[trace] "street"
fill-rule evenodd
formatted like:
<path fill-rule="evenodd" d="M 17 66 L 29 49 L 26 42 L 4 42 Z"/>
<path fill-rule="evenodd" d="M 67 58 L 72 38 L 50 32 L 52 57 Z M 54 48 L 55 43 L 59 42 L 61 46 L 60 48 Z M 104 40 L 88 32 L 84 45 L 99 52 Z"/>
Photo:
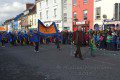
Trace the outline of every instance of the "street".
<path fill-rule="evenodd" d="M 40 53 L 35 53 L 34 51 L 34 47 L 32 46 L 15 46 L 5 45 L 7 46 L 2 48 L 0 45 L 0 80 L 119 80 L 120 78 L 120 51 L 113 51 L 101 50 L 97 50 L 96 55 L 96 57 L 91 57 L 89 48 L 88 48 L 83 47 L 82 50 L 81 48 L 84 59 L 85 60 L 80 60 L 79 58 L 75 58 L 73 54 L 74 54 L 74 46 L 70 45 L 61 45 L 62 49 L 61 51 L 57 50 L 55 45 L 54 44 L 51 44 L 47 45 L 40 45 L 39 52 Z"/>

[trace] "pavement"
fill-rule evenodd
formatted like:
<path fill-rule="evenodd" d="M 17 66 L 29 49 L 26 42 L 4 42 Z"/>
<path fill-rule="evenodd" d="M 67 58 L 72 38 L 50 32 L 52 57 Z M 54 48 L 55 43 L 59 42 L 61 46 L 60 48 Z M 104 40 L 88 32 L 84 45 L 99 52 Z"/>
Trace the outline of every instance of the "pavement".
<path fill-rule="evenodd" d="M 91 57 L 89 48 L 85 47 L 82 48 L 82 53 L 84 57 L 84 60 L 80 60 L 79 58 L 75 58 L 74 55 L 74 53 L 75 49 L 73 45 L 61 45 L 61 51 L 57 50 L 55 45 L 54 44 L 51 44 L 47 45 L 40 45 L 40 48 L 38 53 L 35 53 L 34 51 L 34 47 L 30 46 L 14 46 L 7 45 L 4 48 L 0 47 L 0 80 L 120 80 L 120 51 L 113 51 L 101 50 L 97 50 L 95 54 L 97 56 L 95 57 Z"/>

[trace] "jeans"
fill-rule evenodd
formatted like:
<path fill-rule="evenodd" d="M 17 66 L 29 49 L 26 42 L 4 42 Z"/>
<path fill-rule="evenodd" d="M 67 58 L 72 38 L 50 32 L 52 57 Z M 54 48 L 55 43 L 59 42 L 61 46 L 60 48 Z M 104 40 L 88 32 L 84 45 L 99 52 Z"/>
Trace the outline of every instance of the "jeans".
<path fill-rule="evenodd" d="M 39 42 L 35 42 L 35 51 L 39 51 Z"/>

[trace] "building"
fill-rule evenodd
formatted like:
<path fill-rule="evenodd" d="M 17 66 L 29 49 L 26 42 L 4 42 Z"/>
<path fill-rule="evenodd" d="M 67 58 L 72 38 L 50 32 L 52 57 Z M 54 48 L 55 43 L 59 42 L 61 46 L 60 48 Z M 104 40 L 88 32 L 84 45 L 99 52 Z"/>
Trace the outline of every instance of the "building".
<path fill-rule="evenodd" d="M 63 30 L 63 26 L 61 25 L 63 25 L 62 16 L 63 12 L 62 14 L 62 0 L 36 0 L 37 12 L 38 19 L 39 19 L 47 26 L 51 25 L 53 21 L 56 22 L 57 27 L 60 31 Z"/>
<path fill-rule="evenodd" d="M 72 0 L 63 0 L 63 6 L 62 4 L 63 10 L 63 30 L 73 31 L 72 22 Z"/>
<path fill-rule="evenodd" d="M 102 29 L 107 28 L 104 26 L 115 26 L 119 24 L 120 24 L 120 0 L 109 0 L 111 1 L 105 0 L 95 0 L 94 3 L 94 29 L 98 28 Z"/>
<path fill-rule="evenodd" d="M 84 30 L 93 29 L 93 17 L 94 13 L 93 15 L 94 11 L 93 12 L 94 8 L 94 0 L 71 0 L 73 1 L 72 4 L 73 4 L 72 8 L 72 12 L 73 16 L 72 15 L 73 19 L 73 30 L 74 32 L 77 28 L 77 26 L 82 26 Z"/>
<path fill-rule="evenodd" d="M 9 32 L 12 32 L 13 30 L 14 25 L 13 24 L 14 18 L 10 18 L 12 19 L 9 19 L 4 22 L 4 26 L 5 26 L 7 30 L 5 31 Z"/>
<path fill-rule="evenodd" d="M 31 10 L 28 15 L 28 24 L 30 24 L 29 30 L 30 29 L 37 29 L 38 27 L 37 21 L 38 23 L 37 18 L 36 9 L 36 5 L 34 5 L 31 9 Z"/>
<path fill-rule="evenodd" d="M 21 28 L 19 29 L 23 30 L 28 31 L 26 30 L 37 28 L 37 22 L 36 17 L 37 19 L 36 14 L 36 5 L 32 3 L 27 3 L 26 5 L 26 9 L 27 10 L 23 11 L 23 15 L 21 17 L 19 21 L 21 26 Z"/>
<path fill-rule="evenodd" d="M 60 31 L 64 30 L 68 30 L 72 31 L 72 0 L 36 0 L 37 9 L 37 13 L 38 19 L 39 19 L 47 26 L 51 25 L 52 22 L 55 22 L 57 26 L 57 27 Z"/>
<path fill-rule="evenodd" d="M 14 18 L 13 22 L 13 26 L 14 30 L 21 30 L 21 26 L 20 28 L 21 24 L 20 26 L 20 19 L 22 15 L 23 17 L 23 13 L 22 13 L 18 15 Z"/>

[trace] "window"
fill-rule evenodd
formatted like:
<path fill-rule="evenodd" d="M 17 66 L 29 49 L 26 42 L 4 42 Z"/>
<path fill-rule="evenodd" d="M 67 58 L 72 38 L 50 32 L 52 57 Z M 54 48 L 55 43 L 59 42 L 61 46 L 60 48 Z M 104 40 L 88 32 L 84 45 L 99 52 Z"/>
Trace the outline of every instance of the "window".
<path fill-rule="evenodd" d="M 97 7 L 96 10 L 96 19 L 99 20 L 101 19 L 101 7 Z"/>
<path fill-rule="evenodd" d="M 46 17 L 48 20 L 48 9 L 46 12 Z"/>
<path fill-rule="evenodd" d="M 84 0 L 84 3 L 87 3 L 88 1 L 89 0 Z"/>
<path fill-rule="evenodd" d="M 86 20 L 87 20 L 87 15 L 88 11 L 86 10 L 84 10 L 83 13 L 83 19 Z"/>
<path fill-rule="evenodd" d="M 77 13 L 75 11 L 73 14 L 74 19 L 78 18 L 77 17 Z"/>
<path fill-rule="evenodd" d="M 48 7 L 48 0 L 46 0 L 46 4 Z"/>
<path fill-rule="evenodd" d="M 115 13 L 114 11 L 115 15 L 114 16 L 116 21 L 120 21 L 120 3 L 115 3 Z"/>
<path fill-rule="evenodd" d="M 56 0 L 54 0 L 54 3 L 56 3 Z"/>
<path fill-rule="evenodd" d="M 40 12 L 40 19 L 42 19 L 42 12 Z"/>
<path fill-rule="evenodd" d="M 59 28 L 59 24 L 55 24 L 57 25 L 57 28 Z"/>
<path fill-rule="evenodd" d="M 57 9 L 54 9 L 54 17 L 58 16 L 56 14 Z"/>
<path fill-rule="evenodd" d="M 64 9 L 67 9 L 67 0 L 64 0 Z"/>
<path fill-rule="evenodd" d="M 95 2 L 98 2 L 102 0 L 100 0 L 95 0 Z"/>
<path fill-rule="evenodd" d="M 32 20 L 30 18 L 30 25 L 32 25 Z"/>
<path fill-rule="evenodd" d="M 67 20 L 67 13 L 64 13 L 64 22 L 68 21 Z"/>
<path fill-rule="evenodd" d="M 73 0 L 73 5 L 76 5 L 77 4 L 77 0 Z"/>
<path fill-rule="evenodd" d="M 41 7 L 41 1 L 40 3 L 40 9 Z"/>

